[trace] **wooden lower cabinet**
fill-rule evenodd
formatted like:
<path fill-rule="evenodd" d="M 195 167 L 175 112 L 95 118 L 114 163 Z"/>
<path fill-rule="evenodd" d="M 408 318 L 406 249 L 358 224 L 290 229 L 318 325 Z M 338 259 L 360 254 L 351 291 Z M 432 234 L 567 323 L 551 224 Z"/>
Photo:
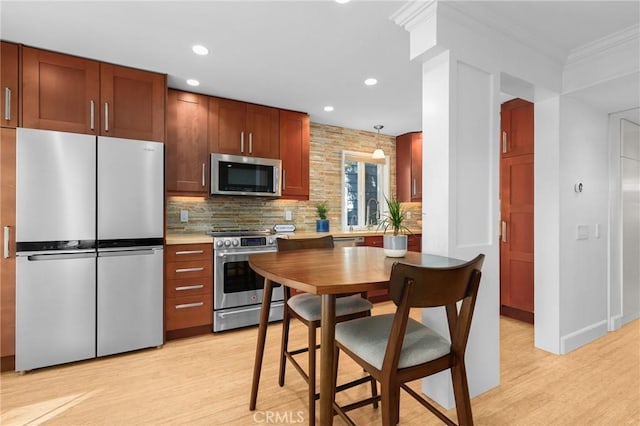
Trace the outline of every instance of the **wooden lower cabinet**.
<path fill-rule="evenodd" d="M 421 252 L 421 234 L 409 234 L 407 243 L 409 251 Z M 377 290 L 368 292 L 368 297 L 370 301 L 375 303 L 378 302 L 389 300 L 388 292 L 385 288 L 384 290 Z M 366 236 L 364 239 L 364 245 L 367 246 L 378 247 L 383 248 L 383 236 Z"/>
<path fill-rule="evenodd" d="M 167 341 L 174 338 L 203 333 L 212 331 L 213 273 L 212 244 L 181 244 L 167 246 L 165 261 L 165 329 Z"/>

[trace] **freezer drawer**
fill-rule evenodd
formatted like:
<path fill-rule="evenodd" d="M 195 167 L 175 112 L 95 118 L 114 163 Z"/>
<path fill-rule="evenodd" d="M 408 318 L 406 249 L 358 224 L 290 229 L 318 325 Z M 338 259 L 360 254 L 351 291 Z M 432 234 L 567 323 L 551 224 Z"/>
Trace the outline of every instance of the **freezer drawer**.
<path fill-rule="evenodd" d="M 163 248 L 150 248 L 152 249 L 134 250 L 102 251 L 98 253 L 97 340 L 97 355 L 102 356 L 163 345 Z"/>
<path fill-rule="evenodd" d="M 16 350 L 15 363 L 16 371 L 22 371 L 95 357 L 95 298 L 96 286 L 95 278 L 96 256 L 95 252 L 89 253 L 22 255 L 17 256 L 16 311 Z"/>

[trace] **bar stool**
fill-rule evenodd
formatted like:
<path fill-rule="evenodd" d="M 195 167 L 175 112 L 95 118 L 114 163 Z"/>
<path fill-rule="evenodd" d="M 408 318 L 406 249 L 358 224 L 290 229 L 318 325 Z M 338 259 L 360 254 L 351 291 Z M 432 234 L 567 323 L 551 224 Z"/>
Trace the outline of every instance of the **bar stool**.
<path fill-rule="evenodd" d="M 310 424 L 314 424 L 315 414 L 315 402 L 319 395 L 315 390 L 316 386 L 316 349 L 320 347 L 316 342 L 316 330 L 320 327 L 321 313 L 321 297 L 313 294 L 303 293 L 291 296 L 290 288 L 284 286 L 284 305 L 282 337 L 279 374 L 279 385 L 284 387 L 286 364 L 287 359 L 295 367 L 308 384 L 308 399 Z M 366 293 L 336 298 L 336 323 L 358 318 L 370 316 L 372 305 L 366 298 Z M 278 251 L 283 251 L 307 249 L 334 249 L 333 237 L 329 235 L 324 237 L 304 239 L 277 239 Z M 308 343 L 306 347 L 294 350 L 288 350 L 288 339 L 291 318 L 296 318 L 308 327 Z M 365 378 L 340 387 L 341 390 L 362 382 L 366 381 L 371 383 L 372 395 L 377 395 L 377 387 L 374 379 Z M 308 374 L 293 357 L 308 351 Z M 377 407 L 377 400 L 373 405 Z"/>

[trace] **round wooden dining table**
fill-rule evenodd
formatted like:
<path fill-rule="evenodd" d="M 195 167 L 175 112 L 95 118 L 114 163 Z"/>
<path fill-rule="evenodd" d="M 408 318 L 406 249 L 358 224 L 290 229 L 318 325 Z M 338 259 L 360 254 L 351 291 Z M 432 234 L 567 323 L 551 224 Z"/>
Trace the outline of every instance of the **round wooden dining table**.
<path fill-rule="evenodd" d="M 459 265 L 465 261 L 447 257 L 411 252 L 400 258 L 386 257 L 382 248 L 360 246 L 323 249 L 313 249 L 255 254 L 249 257 L 249 265 L 257 273 L 265 278 L 262 305 L 254 366 L 250 405 L 250 410 L 256 410 L 257 395 L 262 364 L 272 292 L 274 282 L 302 291 L 321 296 L 321 341 L 320 378 L 320 425 L 331 425 L 333 420 L 333 410 L 332 405 L 335 394 L 332 370 L 334 352 L 335 320 L 335 300 L 337 295 L 355 293 L 387 288 L 392 266 L 396 262 L 429 267 L 445 267 Z M 309 419 L 309 423 L 313 424 L 315 419 Z"/>

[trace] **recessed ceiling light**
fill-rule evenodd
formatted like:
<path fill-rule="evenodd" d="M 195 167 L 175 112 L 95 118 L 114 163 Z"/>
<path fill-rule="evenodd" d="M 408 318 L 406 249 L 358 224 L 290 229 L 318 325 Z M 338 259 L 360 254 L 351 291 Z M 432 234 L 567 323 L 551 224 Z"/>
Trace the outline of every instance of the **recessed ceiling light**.
<path fill-rule="evenodd" d="M 365 85 L 372 86 L 377 84 L 378 83 L 377 79 L 373 78 L 367 78 L 364 82 Z"/>
<path fill-rule="evenodd" d="M 335 3 L 344 4 L 350 2 L 350 0 L 334 0 L 337 2 Z"/>
<path fill-rule="evenodd" d="M 199 81 L 194 79 L 189 79 L 186 81 L 188 85 L 193 86 L 199 86 Z"/>
<path fill-rule="evenodd" d="M 334 107 L 332 106 L 325 106 L 324 109 L 324 111 L 329 112 L 333 111 L 334 109 Z"/>
<path fill-rule="evenodd" d="M 192 47 L 192 51 L 197 54 L 203 56 L 208 54 L 208 50 L 205 46 L 201 45 L 195 45 Z"/>

